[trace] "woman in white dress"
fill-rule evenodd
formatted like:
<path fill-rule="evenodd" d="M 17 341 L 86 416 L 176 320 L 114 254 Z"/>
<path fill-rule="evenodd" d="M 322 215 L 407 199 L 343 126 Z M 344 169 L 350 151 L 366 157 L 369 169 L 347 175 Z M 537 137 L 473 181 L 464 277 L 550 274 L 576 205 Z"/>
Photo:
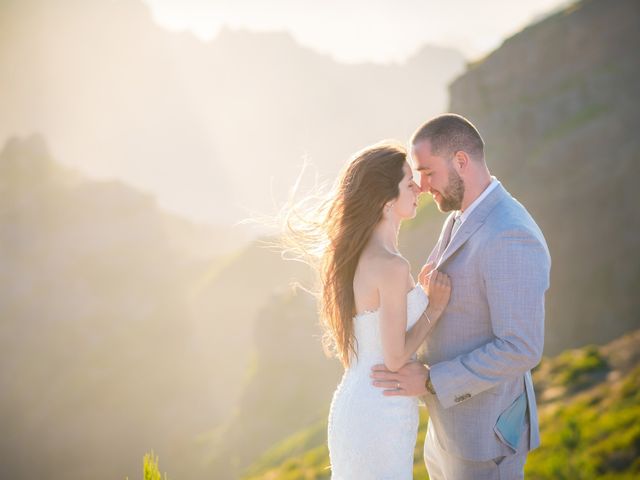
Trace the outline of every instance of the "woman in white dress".
<path fill-rule="evenodd" d="M 413 458 L 418 426 L 418 406 L 416 397 L 384 396 L 381 390 L 373 386 L 370 374 L 372 365 L 383 363 L 393 372 L 411 360 L 448 303 L 451 288 L 449 278 L 443 273 L 435 271 L 425 277 L 424 284 L 415 285 L 408 261 L 398 252 L 398 233 L 402 220 L 415 217 L 420 187 L 416 184 L 403 145 L 393 142 L 382 142 L 357 153 L 349 162 L 339 177 L 334 189 L 324 203 L 314 233 L 321 231 L 323 237 L 316 267 L 320 277 L 320 316 L 325 329 L 325 345 L 343 362 L 345 373 L 334 394 L 329 415 L 328 439 L 333 480 L 412 479 Z M 308 241 L 304 252 L 310 252 L 311 229 L 296 230 L 298 245 L 302 236 Z"/>

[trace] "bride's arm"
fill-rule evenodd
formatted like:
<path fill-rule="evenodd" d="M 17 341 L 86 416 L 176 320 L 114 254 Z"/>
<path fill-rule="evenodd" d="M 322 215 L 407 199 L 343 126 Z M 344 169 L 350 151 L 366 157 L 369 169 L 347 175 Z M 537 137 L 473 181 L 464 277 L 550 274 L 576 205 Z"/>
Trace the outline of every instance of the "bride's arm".
<path fill-rule="evenodd" d="M 429 293 L 433 296 L 428 307 L 413 327 L 407 332 L 407 278 L 410 278 L 410 267 L 407 261 L 398 257 L 390 261 L 385 270 L 385 275 L 380 286 L 380 326 L 385 367 L 392 371 L 396 371 L 409 361 L 420 346 L 448 303 L 450 291 L 450 284 L 448 278 L 444 273 L 434 272 L 429 285 Z"/>

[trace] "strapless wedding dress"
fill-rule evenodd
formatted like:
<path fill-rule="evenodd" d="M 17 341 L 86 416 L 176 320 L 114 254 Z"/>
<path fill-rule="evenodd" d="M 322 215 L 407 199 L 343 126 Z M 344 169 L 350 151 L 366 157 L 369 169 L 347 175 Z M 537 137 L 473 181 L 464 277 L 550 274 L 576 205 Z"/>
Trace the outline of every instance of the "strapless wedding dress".
<path fill-rule="evenodd" d="M 417 397 L 383 396 L 383 389 L 373 386 L 370 376 L 372 365 L 384 363 L 383 352 L 379 327 L 379 311 L 369 311 L 354 316 L 354 331 L 357 344 L 358 357 L 345 372 L 333 396 L 328 420 L 328 442 L 333 480 L 413 479 L 413 460 L 419 420 Z M 407 329 L 414 325 L 428 305 L 428 298 L 419 283 L 407 295 Z"/>

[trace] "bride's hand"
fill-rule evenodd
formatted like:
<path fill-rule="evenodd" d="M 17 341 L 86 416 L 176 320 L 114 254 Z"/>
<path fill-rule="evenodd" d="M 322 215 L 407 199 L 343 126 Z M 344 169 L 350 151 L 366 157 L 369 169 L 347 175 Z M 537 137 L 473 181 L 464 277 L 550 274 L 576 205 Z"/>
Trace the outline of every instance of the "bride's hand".
<path fill-rule="evenodd" d="M 432 314 L 428 317 L 433 321 L 440 317 L 449 302 L 451 291 L 451 281 L 448 275 L 434 269 L 429 275 L 427 286 L 427 293 L 429 297 L 428 313 Z"/>
<path fill-rule="evenodd" d="M 429 286 L 429 281 L 430 275 L 434 268 L 435 264 L 434 262 L 429 262 L 423 266 L 418 276 L 419 283 L 421 284 L 425 292 L 428 292 Z"/>

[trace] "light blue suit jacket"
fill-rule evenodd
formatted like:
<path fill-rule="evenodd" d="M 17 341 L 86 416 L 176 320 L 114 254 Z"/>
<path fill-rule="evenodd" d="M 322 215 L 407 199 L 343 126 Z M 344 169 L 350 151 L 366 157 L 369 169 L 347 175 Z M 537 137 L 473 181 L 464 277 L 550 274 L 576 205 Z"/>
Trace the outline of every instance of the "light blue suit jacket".
<path fill-rule="evenodd" d="M 526 209 L 505 190 L 501 183 L 474 209 L 446 247 L 453 219 L 452 213 L 446 221 L 437 244 L 428 259 L 435 262 L 438 269 L 448 274 L 452 281 L 452 292 L 449 305 L 426 341 L 423 361 L 429 365 L 436 395 L 426 394 L 423 399 L 429 411 L 430 419 L 441 447 L 451 454 L 470 460 L 483 461 L 535 448 L 539 445 L 539 430 L 534 390 L 530 370 L 541 360 L 544 337 L 544 297 L 549 285 L 551 259 L 543 234 Z M 495 426 L 505 411 L 500 425 L 520 429 L 527 426 L 507 422 L 510 407 L 523 404 L 516 401 L 524 392 L 526 396 L 530 431 L 529 441 L 514 449 Z"/>

